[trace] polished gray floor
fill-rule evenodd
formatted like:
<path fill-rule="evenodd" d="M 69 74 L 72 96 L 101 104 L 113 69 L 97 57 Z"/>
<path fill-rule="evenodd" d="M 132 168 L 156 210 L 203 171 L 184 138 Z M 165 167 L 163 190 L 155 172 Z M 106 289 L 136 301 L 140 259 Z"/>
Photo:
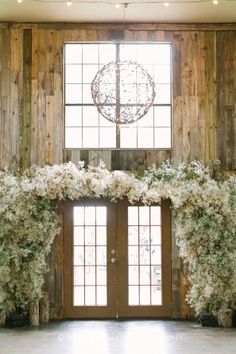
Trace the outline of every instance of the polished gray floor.
<path fill-rule="evenodd" d="M 120 354 L 230 354 L 236 354 L 236 329 L 210 328 L 202 328 L 198 323 L 183 321 L 140 320 L 130 321 L 96 321 L 74 321 L 54 322 L 39 328 L 0 329 L 0 353 L 5 354 Z"/>

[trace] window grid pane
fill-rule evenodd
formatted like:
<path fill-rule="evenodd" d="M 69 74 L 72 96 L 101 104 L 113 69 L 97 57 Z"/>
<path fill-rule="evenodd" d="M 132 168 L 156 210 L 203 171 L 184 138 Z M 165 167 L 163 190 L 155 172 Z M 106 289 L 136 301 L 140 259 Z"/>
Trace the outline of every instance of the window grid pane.
<path fill-rule="evenodd" d="M 107 209 L 103 206 L 77 206 L 73 208 L 73 306 L 107 306 Z"/>
<path fill-rule="evenodd" d="M 128 295 L 129 293 L 128 300 L 129 306 L 145 306 L 162 305 L 162 271 L 161 248 L 161 206 L 129 206 L 128 209 Z"/>
<path fill-rule="evenodd" d="M 102 148 L 113 149 L 119 148 L 124 149 L 168 149 L 172 147 L 171 101 L 171 45 L 168 43 L 158 43 L 142 44 L 138 43 L 122 44 L 106 43 L 100 44 L 92 43 L 65 44 L 65 139 L 65 148 L 76 149 L 98 149 Z M 146 115 L 133 124 L 119 126 L 120 133 L 117 137 L 115 123 L 110 122 L 98 114 L 97 109 L 93 102 L 91 94 L 91 83 L 98 70 L 110 62 L 116 60 L 116 46 L 118 49 L 120 60 L 126 60 L 135 61 L 141 65 L 147 70 L 152 77 L 155 83 L 156 95 L 153 107 L 151 107 Z M 77 108 L 77 119 L 75 116 L 75 110 L 68 110 L 69 107 Z M 127 97 L 124 95 L 124 102 Z M 110 127 L 110 129 L 105 129 L 105 127 Z"/>

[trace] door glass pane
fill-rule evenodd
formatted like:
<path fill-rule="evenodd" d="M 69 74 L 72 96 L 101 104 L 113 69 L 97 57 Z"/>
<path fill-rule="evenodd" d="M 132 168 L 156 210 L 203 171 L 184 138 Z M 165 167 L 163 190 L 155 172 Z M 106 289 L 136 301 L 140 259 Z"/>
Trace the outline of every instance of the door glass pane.
<path fill-rule="evenodd" d="M 129 284 L 134 285 L 138 285 L 139 283 L 139 267 L 137 266 L 130 266 L 129 269 Z"/>
<path fill-rule="evenodd" d="M 85 306 L 95 306 L 96 304 L 96 293 L 95 291 L 96 287 L 94 286 L 88 286 L 86 287 L 85 288 Z"/>
<path fill-rule="evenodd" d="M 106 226 L 97 226 L 96 229 L 96 244 L 99 245 L 106 245 Z"/>
<path fill-rule="evenodd" d="M 155 265 L 156 266 L 152 266 L 151 269 L 152 285 L 156 286 L 160 286 L 162 281 L 161 266 Z"/>
<path fill-rule="evenodd" d="M 140 245 L 148 245 L 149 243 L 149 237 L 150 233 L 149 228 L 148 226 L 140 226 L 139 229 L 139 233 Z"/>
<path fill-rule="evenodd" d="M 96 268 L 93 266 L 86 266 L 85 269 L 85 285 L 95 285 L 95 272 Z"/>
<path fill-rule="evenodd" d="M 160 225 L 161 223 L 161 210 L 159 206 L 152 206 L 151 211 L 151 225 Z"/>
<path fill-rule="evenodd" d="M 96 247 L 96 261 L 97 265 L 106 265 L 107 261 L 106 263 L 106 247 L 104 246 L 98 246 L 100 247 Z"/>
<path fill-rule="evenodd" d="M 129 236 L 128 235 L 129 241 L 129 245 L 138 245 L 139 241 L 138 232 L 138 228 L 135 226 L 130 226 L 128 230 Z"/>
<path fill-rule="evenodd" d="M 84 248 L 79 246 L 75 246 L 74 249 L 74 264 L 75 266 L 80 265 L 84 265 Z"/>
<path fill-rule="evenodd" d="M 143 206 L 145 207 L 139 207 L 139 220 L 140 218 L 139 224 L 142 225 L 149 225 L 149 207 L 147 206 Z"/>
<path fill-rule="evenodd" d="M 160 245 L 161 243 L 161 227 L 159 226 L 151 226 L 151 244 L 153 244 Z"/>
<path fill-rule="evenodd" d="M 73 208 L 73 306 L 107 306 L 107 208 L 102 206 L 77 206 Z"/>
<path fill-rule="evenodd" d="M 84 207 L 85 211 L 85 226 L 90 225 L 95 225 L 95 207 Z"/>
<path fill-rule="evenodd" d="M 74 306 L 83 306 L 84 304 L 84 287 L 78 286 L 74 286 Z"/>
<path fill-rule="evenodd" d="M 159 287 L 152 286 L 151 289 L 151 299 L 152 305 L 162 305 L 162 289 L 163 288 Z"/>
<path fill-rule="evenodd" d="M 106 207 L 97 207 L 96 210 L 96 224 L 99 225 L 106 225 Z"/>
<path fill-rule="evenodd" d="M 78 266 L 74 267 L 74 284 L 75 286 L 79 286 L 84 285 L 84 267 L 82 266 Z"/>
<path fill-rule="evenodd" d="M 129 300 L 129 305 L 139 305 L 139 286 L 133 286 L 129 285 L 129 290 L 128 297 L 129 295 L 128 302 Z"/>
<path fill-rule="evenodd" d="M 74 225 L 84 225 L 84 207 L 74 207 L 73 210 Z"/>
<path fill-rule="evenodd" d="M 84 245 L 84 227 L 80 226 L 74 226 L 74 245 L 79 246 L 79 245 L 82 246 Z"/>
<path fill-rule="evenodd" d="M 98 306 L 106 306 L 107 304 L 107 291 L 106 286 L 97 286 L 96 291 L 97 289 L 96 294 L 96 301 Z"/>
<path fill-rule="evenodd" d="M 99 285 L 103 285 L 103 286 L 107 284 L 107 271 L 106 266 L 99 266 L 96 268 L 97 272 L 96 276 L 97 278 L 97 284 Z"/>
<path fill-rule="evenodd" d="M 129 246 L 129 263 L 130 265 L 134 265 L 138 264 L 138 253 L 139 249 L 138 246 Z"/>
<path fill-rule="evenodd" d="M 162 271 L 161 248 L 161 206 L 129 206 L 128 209 L 128 295 L 128 302 L 130 306 L 138 305 L 143 306 L 162 305 Z"/>
<path fill-rule="evenodd" d="M 85 245 L 95 245 L 95 226 L 87 226 L 89 227 L 85 227 Z"/>
<path fill-rule="evenodd" d="M 139 257 L 139 264 L 142 265 L 147 264 L 145 265 L 150 264 L 150 246 L 146 245 L 147 246 L 140 246 L 139 248 L 140 252 Z"/>
<path fill-rule="evenodd" d="M 150 305 L 151 301 L 150 294 L 150 287 L 148 286 L 142 286 L 141 284 L 140 289 L 140 305 Z"/>
<path fill-rule="evenodd" d="M 150 283 L 150 266 L 140 266 L 140 284 L 143 285 L 149 285 Z"/>

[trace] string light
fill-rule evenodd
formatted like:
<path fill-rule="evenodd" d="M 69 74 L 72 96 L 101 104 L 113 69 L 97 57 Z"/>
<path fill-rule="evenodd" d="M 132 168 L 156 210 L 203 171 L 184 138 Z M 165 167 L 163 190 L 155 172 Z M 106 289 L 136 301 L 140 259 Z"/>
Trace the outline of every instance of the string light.
<path fill-rule="evenodd" d="M 217 5 L 219 4 L 219 0 L 172 0 L 168 1 L 162 0 L 150 0 L 144 1 L 146 0 L 130 0 L 129 2 L 125 2 L 115 3 L 115 5 L 113 0 L 73 0 L 73 3 L 84 4 L 106 4 L 115 6 L 117 8 L 124 7 L 128 8 L 127 7 L 131 5 L 156 4 L 161 4 L 166 7 L 168 7 L 173 4 L 174 5 L 181 4 L 186 5 L 193 4 L 212 3 L 213 5 Z M 32 2 L 45 3 L 53 3 L 53 4 L 57 3 L 66 4 L 67 6 L 71 6 L 72 4 L 72 0 L 31 0 Z M 231 2 L 235 4 L 236 0 L 221 0 L 221 2 Z M 17 0 L 17 3 L 21 3 L 24 1 L 22 0 Z"/>

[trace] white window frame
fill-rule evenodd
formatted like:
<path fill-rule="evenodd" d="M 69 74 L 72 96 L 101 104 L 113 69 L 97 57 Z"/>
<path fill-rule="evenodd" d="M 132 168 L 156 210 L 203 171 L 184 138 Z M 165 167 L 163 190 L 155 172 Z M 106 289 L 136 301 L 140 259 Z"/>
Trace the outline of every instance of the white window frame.
<path fill-rule="evenodd" d="M 171 43 L 167 42 L 77 42 L 75 43 L 65 43 L 64 48 L 64 148 L 70 150 L 74 149 L 79 150 L 172 150 L 172 91 L 173 87 L 172 82 L 172 48 Z M 116 125 L 108 121 L 97 112 L 99 121 L 105 122 L 105 126 L 101 125 L 93 126 L 85 126 L 82 120 L 77 126 L 69 126 L 68 122 L 74 119 L 72 113 L 72 119 L 69 119 L 69 110 L 74 111 L 78 110 L 78 121 L 84 119 L 81 112 L 81 118 L 79 111 L 87 109 L 88 112 L 90 107 L 94 114 L 95 105 L 92 101 L 88 104 L 83 102 L 67 102 L 68 87 L 71 86 L 73 91 L 73 84 L 76 90 L 85 85 L 89 86 L 90 82 L 86 83 L 82 81 L 80 84 L 72 83 L 68 81 L 67 67 L 74 64 L 66 62 L 66 49 L 68 45 L 80 45 L 82 50 L 86 45 L 104 45 L 111 44 L 116 46 L 116 53 L 118 48 L 120 49 L 122 45 L 128 46 L 133 45 L 137 47 L 140 45 L 148 45 L 169 46 L 170 50 L 169 63 L 169 83 L 165 84 L 159 83 L 154 79 L 157 93 L 153 105 L 145 116 L 136 122 L 129 125 Z M 107 135 L 108 137 L 115 136 L 115 144 L 106 146 L 106 142 L 101 146 L 100 142 L 101 138 L 101 131 L 109 131 L 105 129 L 110 129 L 111 134 Z M 161 85 L 169 86 L 169 102 L 165 103 L 158 102 L 158 98 L 160 94 Z M 90 144 L 84 142 L 83 138 L 86 134 L 86 131 L 97 131 L 98 144 L 94 138 L 87 139 Z M 163 125 L 155 125 L 159 118 L 161 119 L 161 111 L 168 116 L 168 125 L 165 121 Z M 162 140 L 164 135 L 162 132 L 168 132 L 168 141 L 158 145 L 155 140 L 156 136 L 159 138 L 158 142 Z M 146 123 L 142 126 L 150 111 L 155 112 L 157 117 L 153 114 L 151 119 L 154 124 Z M 67 138 L 69 130 L 75 140 L 81 140 L 81 144 L 75 145 L 73 140 Z M 143 146 L 139 144 L 142 139 L 147 142 L 154 141 L 150 145 Z M 108 62 L 102 63 L 97 63 L 98 71 L 104 65 L 112 60 L 108 60 Z M 83 72 L 83 66 L 89 65 L 81 60 L 80 64 Z M 126 146 L 122 145 L 125 138 L 126 140 Z M 144 134 L 149 131 L 149 135 Z M 151 140 L 146 136 L 151 137 Z M 134 145 L 133 141 L 137 142 Z M 93 122 L 88 124 L 95 124 Z M 141 65 L 143 64 L 136 61 Z M 151 64 L 155 66 L 157 64 Z M 160 64 L 159 66 L 166 64 Z"/>

